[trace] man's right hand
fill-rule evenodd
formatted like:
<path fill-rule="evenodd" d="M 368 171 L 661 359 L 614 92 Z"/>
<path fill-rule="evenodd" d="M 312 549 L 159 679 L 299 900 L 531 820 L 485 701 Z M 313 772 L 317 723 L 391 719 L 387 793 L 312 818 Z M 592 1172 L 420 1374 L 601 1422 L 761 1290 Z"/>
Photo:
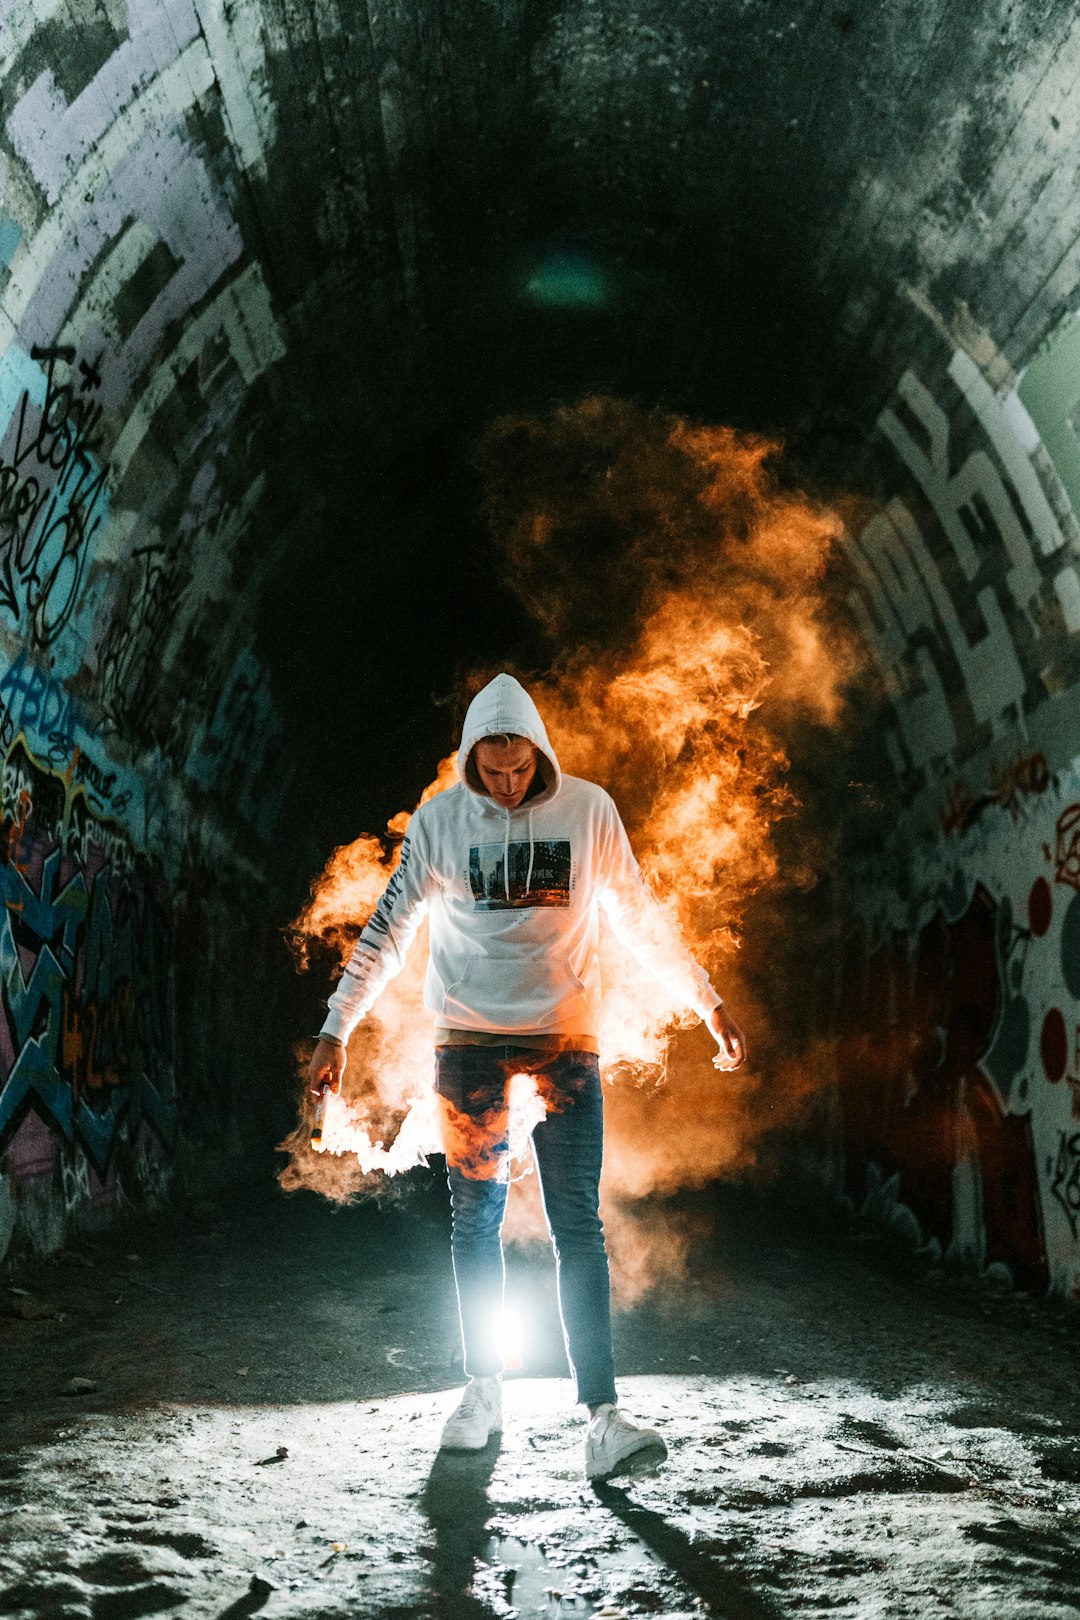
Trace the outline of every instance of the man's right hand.
<path fill-rule="evenodd" d="M 344 1046 L 320 1037 L 317 1043 L 308 1067 L 308 1076 L 310 1088 L 316 1094 L 320 1092 L 324 1084 L 329 1084 L 331 1091 L 336 1094 L 340 1091 L 342 1079 L 346 1065 L 346 1050 Z"/>
<path fill-rule="evenodd" d="M 714 1067 L 723 1071 L 731 1071 L 740 1067 L 746 1059 L 746 1039 L 740 1027 L 723 1004 L 714 1008 L 707 1021 L 720 1049 L 712 1060 Z"/>

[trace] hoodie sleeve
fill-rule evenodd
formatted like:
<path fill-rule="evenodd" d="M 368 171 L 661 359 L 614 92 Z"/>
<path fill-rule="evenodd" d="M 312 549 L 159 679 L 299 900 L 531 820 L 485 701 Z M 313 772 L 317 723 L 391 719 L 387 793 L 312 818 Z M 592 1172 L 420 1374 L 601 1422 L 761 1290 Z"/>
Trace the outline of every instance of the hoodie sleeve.
<path fill-rule="evenodd" d="M 345 1042 L 356 1024 L 365 1016 L 387 984 L 401 971 L 410 944 L 428 909 L 430 893 L 438 886 L 430 867 L 422 826 L 414 816 L 412 828 L 403 841 L 399 863 L 362 933 L 328 1003 L 328 1011 L 320 1033 Z"/>
<path fill-rule="evenodd" d="M 600 838 L 600 872 L 599 901 L 618 939 L 638 961 L 671 988 L 683 1005 L 694 1008 L 704 1020 L 722 1001 L 702 967 L 693 959 L 674 924 L 647 888 L 614 802 L 605 795 Z"/>

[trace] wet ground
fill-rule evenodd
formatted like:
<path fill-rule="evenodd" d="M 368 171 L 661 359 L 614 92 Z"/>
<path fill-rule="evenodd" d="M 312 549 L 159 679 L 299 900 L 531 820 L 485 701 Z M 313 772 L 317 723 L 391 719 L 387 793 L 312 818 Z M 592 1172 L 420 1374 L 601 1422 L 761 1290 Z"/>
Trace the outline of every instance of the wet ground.
<path fill-rule="evenodd" d="M 108 1241 L 94 1240 L 0 1280 L 0 1612 L 30 1620 L 305 1616 L 592 1617 L 972 1616 L 993 1620 L 1080 1620 L 1077 1314 L 946 1275 L 888 1264 L 867 1235 L 728 1199 L 715 1212 L 715 1238 L 694 1290 L 669 1290 L 617 1319 L 622 1400 L 665 1433 L 671 1458 L 659 1474 L 591 1489 L 581 1477 L 582 1422 L 560 1367 L 549 1271 L 534 1260 L 515 1264 L 512 1286 L 524 1313 L 525 1369 L 508 1382 L 502 1442 L 475 1456 L 437 1456 L 437 1434 L 460 1381 L 444 1225 L 428 1197 L 410 1214 L 333 1213 L 305 1195 Z"/>

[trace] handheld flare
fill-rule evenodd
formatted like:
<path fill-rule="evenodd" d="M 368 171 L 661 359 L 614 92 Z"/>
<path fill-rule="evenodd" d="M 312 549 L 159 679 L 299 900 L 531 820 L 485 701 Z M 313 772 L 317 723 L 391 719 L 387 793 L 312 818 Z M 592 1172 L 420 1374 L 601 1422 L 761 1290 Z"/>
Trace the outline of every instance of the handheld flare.
<path fill-rule="evenodd" d="M 324 1082 L 321 1087 L 314 1115 L 310 1140 L 310 1145 L 313 1152 L 321 1153 L 325 1151 L 324 1131 L 330 1100 L 333 1094 L 329 1082 Z"/>

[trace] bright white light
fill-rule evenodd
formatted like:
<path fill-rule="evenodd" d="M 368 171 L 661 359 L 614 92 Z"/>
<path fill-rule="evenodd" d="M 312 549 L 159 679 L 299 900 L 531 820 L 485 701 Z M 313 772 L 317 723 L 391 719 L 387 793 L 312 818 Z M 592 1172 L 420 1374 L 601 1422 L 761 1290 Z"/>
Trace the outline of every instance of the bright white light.
<path fill-rule="evenodd" d="M 506 1371 L 522 1370 L 526 1327 L 522 1311 L 516 1305 L 504 1305 L 501 1309 L 494 1312 L 489 1323 L 487 1338 L 491 1349 L 500 1357 Z"/>
<path fill-rule="evenodd" d="M 503 1308 L 501 1315 L 499 1339 L 499 1349 L 505 1370 L 520 1370 L 523 1365 L 523 1336 L 521 1319 L 518 1310 L 508 1306 Z"/>
<path fill-rule="evenodd" d="M 534 1077 L 520 1072 L 510 1078 L 508 1092 L 509 1131 L 509 1158 L 519 1166 L 518 1175 L 531 1173 L 531 1166 L 528 1157 L 533 1129 L 547 1116 L 545 1104 L 538 1094 Z"/>

